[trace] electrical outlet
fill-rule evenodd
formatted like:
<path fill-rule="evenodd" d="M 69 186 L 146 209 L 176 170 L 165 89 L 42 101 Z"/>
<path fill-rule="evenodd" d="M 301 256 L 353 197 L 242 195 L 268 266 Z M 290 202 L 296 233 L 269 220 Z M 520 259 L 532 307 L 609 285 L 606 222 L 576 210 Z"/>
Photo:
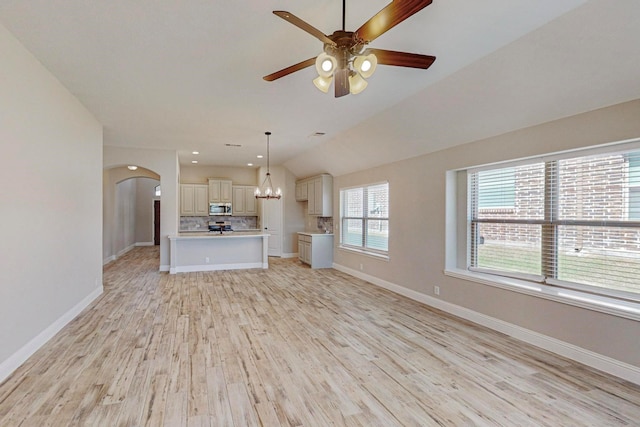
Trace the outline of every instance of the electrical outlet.
<path fill-rule="evenodd" d="M 440 287 L 438 286 L 434 286 L 434 294 L 436 295 L 440 295 Z"/>
<path fill-rule="evenodd" d="M 210 263 L 210 258 L 209 257 L 205 257 L 205 263 L 208 263 L 206 264 Z"/>

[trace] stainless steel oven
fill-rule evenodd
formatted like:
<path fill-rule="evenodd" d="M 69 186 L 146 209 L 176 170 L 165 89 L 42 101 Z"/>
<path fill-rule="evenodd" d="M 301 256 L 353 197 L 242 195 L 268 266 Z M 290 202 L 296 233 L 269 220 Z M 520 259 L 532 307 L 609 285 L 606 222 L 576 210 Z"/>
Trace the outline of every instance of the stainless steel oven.
<path fill-rule="evenodd" d="M 214 215 L 219 216 L 232 216 L 232 203 L 210 203 L 209 208 L 209 215 L 214 216 Z"/>

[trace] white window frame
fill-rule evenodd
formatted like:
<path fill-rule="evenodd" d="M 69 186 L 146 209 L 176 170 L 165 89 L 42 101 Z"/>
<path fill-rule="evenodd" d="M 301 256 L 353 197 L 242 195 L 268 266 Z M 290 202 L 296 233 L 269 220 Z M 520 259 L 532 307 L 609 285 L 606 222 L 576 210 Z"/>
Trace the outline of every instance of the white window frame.
<path fill-rule="evenodd" d="M 382 250 L 371 248 L 366 246 L 368 223 L 370 221 L 386 221 L 388 231 L 390 226 L 389 217 L 368 217 L 369 210 L 367 205 L 368 201 L 367 192 L 367 188 L 377 187 L 383 185 L 387 185 L 387 212 L 389 212 L 390 190 L 388 181 L 380 182 L 350 187 L 340 188 L 340 241 L 339 248 L 341 249 L 364 254 L 379 258 L 388 259 L 389 250 Z M 363 190 L 363 204 L 362 208 L 363 216 L 354 217 L 345 215 L 345 205 L 344 198 L 345 192 L 358 189 Z M 344 224 L 348 220 L 362 220 L 362 245 L 354 245 L 348 244 L 343 241 L 346 228 Z M 388 235 L 387 248 L 389 247 L 389 243 L 390 235 Z"/>

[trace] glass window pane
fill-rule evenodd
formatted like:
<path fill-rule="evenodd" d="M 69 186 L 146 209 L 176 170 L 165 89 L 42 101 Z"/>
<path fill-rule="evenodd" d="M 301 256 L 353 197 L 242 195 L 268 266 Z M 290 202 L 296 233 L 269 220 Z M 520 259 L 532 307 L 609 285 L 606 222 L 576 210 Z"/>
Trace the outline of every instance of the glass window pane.
<path fill-rule="evenodd" d="M 477 182 L 476 196 L 477 210 L 477 217 L 483 219 L 544 219 L 545 166 L 543 162 L 535 164 L 478 172 L 475 178 Z"/>
<path fill-rule="evenodd" d="M 634 220 L 636 221 L 640 220 L 640 187 L 634 187 L 629 190 L 629 212 L 628 216 L 630 220 Z"/>
<path fill-rule="evenodd" d="M 577 226 L 558 226 L 558 279 L 610 289 L 640 293 L 640 228 L 593 227 Z"/>
<path fill-rule="evenodd" d="M 384 218 L 389 218 L 388 207 L 388 184 L 379 185 L 373 186 L 367 188 L 367 197 L 368 217 Z"/>
<path fill-rule="evenodd" d="M 559 219 L 582 220 L 611 220 L 620 221 L 628 218 L 626 205 L 627 193 L 626 162 L 625 155 L 621 154 L 580 157 L 558 161 L 558 211 Z"/>
<path fill-rule="evenodd" d="M 388 236 L 389 238 L 388 221 L 386 220 L 367 220 L 367 239 L 366 246 L 372 249 L 384 251 L 388 251 Z"/>
<path fill-rule="evenodd" d="M 343 209 L 344 209 L 343 216 L 350 217 L 363 217 L 363 189 L 361 188 L 354 189 L 344 190 Z"/>
<path fill-rule="evenodd" d="M 363 244 L 363 220 L 359 219 L 343 219 L 342 236 L 342 243 L 347 245 L 362 246 Z"/>
<path fill-rule="evenodd" d="M 541 274 L 541 225 L 517 224 L 479 223 L 478 227 L 479 243 L 477 247 L 477 267 L 512 272 L 531 274 Z"/>
<path fill-rule="evenodd" d="M 481 209 L 494 208 L 513 208 L 515 204 L 515 168 L 511 167 L 486 171 L 478 172 L 478 207 Z"/>

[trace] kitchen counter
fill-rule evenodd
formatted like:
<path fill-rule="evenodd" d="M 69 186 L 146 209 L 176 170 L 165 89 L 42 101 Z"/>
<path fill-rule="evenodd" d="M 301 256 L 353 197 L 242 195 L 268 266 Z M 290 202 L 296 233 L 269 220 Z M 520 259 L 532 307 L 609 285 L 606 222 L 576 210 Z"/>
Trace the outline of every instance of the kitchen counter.
<path fill-rule="evenodd" d="M 190 239 L 211 238 L 243 238 L 259 236 L 268 236 L 269 234 L 258 231 L 242 231 L 222 232 L 224 233 L 216 232 L 204 232 L 188 231 L 186 232 L 181 232 L 177 235 L 168 237 L 178 240 Z"/>
<path fill-rule="evenodd" d="M 333 233 L 315 232 L 308 231 L 305 231 L 301 232 L 297 232 L 298 234 L 310 236 L 322 235 L 325 236 L 333 236 Z"/>
<path fill-rule="evenodd" d="M 169 236 L 170 244 L 170 273 L 223 270 L 257 268 L 268 269 L 268 238 L 269 234 L 258 231 L 238 231 L 221 233 L 199 231 L 201 232 L 181 232 L 177 235 Z"/>
<path fill-rule="evenodd" d="M 195 233 L 206 234 L 213 234 L 213 232 L 209 232 L 206 228 L 198 228 L 196 229 L 190 229 L 180 230 L 178 231 L 178 235 L 185 234 L 191 234 Z M 236 229 L 232 231 L 234 232 L 232 233 L 249 233 L 253 232 L 254 233 L 262 231 L 259 229 Z"/>

